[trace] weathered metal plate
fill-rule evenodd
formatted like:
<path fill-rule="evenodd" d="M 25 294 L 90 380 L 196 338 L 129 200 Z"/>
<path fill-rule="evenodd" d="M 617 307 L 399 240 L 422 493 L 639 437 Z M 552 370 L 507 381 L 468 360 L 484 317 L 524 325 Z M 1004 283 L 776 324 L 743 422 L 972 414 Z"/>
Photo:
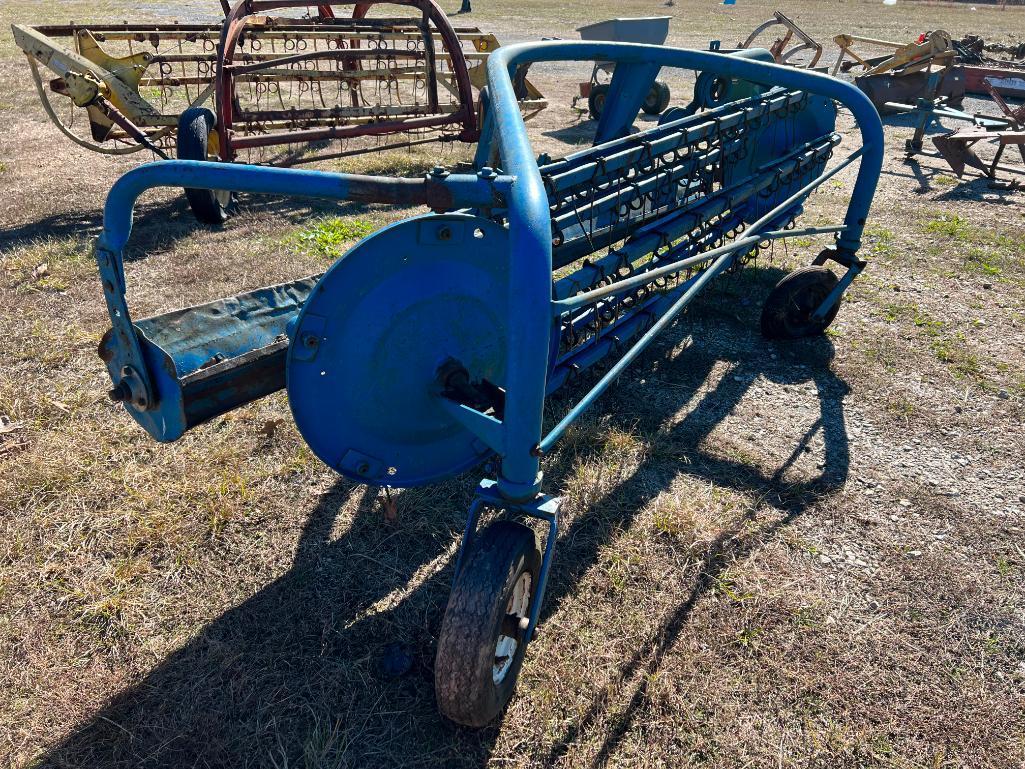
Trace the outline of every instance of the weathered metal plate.
<path fill-rule="evenodd" d="M 985 81 L 988 77 L 1002 95 L 1010 98 L 1025 99 L 1025 70 L 1005 69 L 977 66 L 967 66 L 963 68 L 965 73 L 965 89 L 967 93 L 989 96 Z"/>
<path fill-rule="evenodd" d="M 127 412 L 157 440 L 167 442 L 177 440 L 191 427 L 280 389 L 284 385 L 285 329 L 289 321 L 295 318 L 319 276 L 312 276 L 284 284 L 272 286 L 139 320 L 134 323 L 155 391 L 155 407 L 145 411 L 125 403 Z M 101 342 L 99 352 L 116 382 L 122 374 L 113 365 L 115 340 L 109 331 Z"/>
<path fill-rule="evenodd" d="M 913 103 L 920 97 L 928 97 L 928 76 L 924 71 L 905 75 L 880 74 L 863 76 L 855 78 L 855 83 L 870 99 L 876 107 L 880 114 L 890 114 L 895 111 L 886 107 L 887 102 Z M 947 97 L 947 103 L 952 106 L 959 106 L 965 94 L 965 75 L 963 67 L 953 67 L 948 71 L 935 95 Z"/>

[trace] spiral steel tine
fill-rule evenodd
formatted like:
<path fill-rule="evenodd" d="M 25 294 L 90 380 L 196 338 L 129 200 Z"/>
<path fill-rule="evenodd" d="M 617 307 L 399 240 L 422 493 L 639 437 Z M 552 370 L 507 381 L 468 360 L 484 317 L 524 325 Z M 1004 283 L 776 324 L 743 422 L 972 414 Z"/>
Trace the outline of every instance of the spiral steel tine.
<path fill-rule="evenodd" d="M 641 191 L 640 186 L 635 182 L 631 182 L 628 187 L 632 194 L 628 201 L 629 209 L 636 211 L 641 210 L 644 206 L 646 194 Z"/>
<path fill-rule="evenodd" d="M 642 170 L 649 170 L 655 166 L 657 162 L 657 158 L 653 155 L 653 145 L 651 141 L 645 140 L 641 142 L 642 151 L 641 156 L 638 162 L 638 168 Z"/>

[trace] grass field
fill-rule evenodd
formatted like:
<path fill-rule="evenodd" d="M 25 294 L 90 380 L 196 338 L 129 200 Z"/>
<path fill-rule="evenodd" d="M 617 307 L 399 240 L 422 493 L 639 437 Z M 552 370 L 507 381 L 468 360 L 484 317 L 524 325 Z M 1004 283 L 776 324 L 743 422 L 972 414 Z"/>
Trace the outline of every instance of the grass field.
<path fill-rule="evenodd" d="M 135 159 L 104 158 L 73 147 L 47 122 L 6 27 L 12 22 L 211 15 L 217 3 L 37 2 L 6 0 L 0 7 L 0 613 L 0 764 L 13 767 L 506 767 L 1025 767 L 1025 195 L 957 181 L 937 159 L 907 165 L 899 152 L 912 129 L 896 120 L 864 251 L 870 262 L 825 338 L 794 344 L 767 344 L 756 331 L 761 300 L 782 273 L 809 262 L 822 244 L 798 239 L 705 296 L 545 459 L 546 489 L 564 495 L 566 516 L 538 637 L 529 651 L 517 695 L 500 723 L 477 733 L 453 727 L 436 714 L 432 657 L 465 514 L 479 471 L 436 487 L 397 493 L 396 520 L 386 520 L 378 491 L 341 480 L 312 456 L 295 430 L 281 392 L 197 429 L 172 446 L 155 444 L 106 395 L 107 379 L 95 345 L 109 325 L 91 253 L 106 192 Z M 130 246 L 129 299 L 138 317 L 321 270 L 360 235 L 410 211 L 250 198 L 221 230 L 198 228 L 177 192 L 146 195 Z M 469 20 L 512 42 L 549 35 L 571 38 L 580 24 L 618 15 L 673 14 L 671 44 L 703 47 L 711 37 L 732 45 L 779 7 L 821 40 L 843 32 L 905 40 L 936 27 L 1011 42 L 1025 33 L 1025 9 L 902 1 L 894 9 L 866 0 L 742 0 L 732 9 L 704 0 L 606 3 L 476 0 Z M 578 73 L 553 70 L 534 75 L 552 106 L 529 125 L 538 149 L 561 153 L 587 133 L 569 107 Z M 804 222 L 834 222 L 844 209 L 853 176 L 840 175 L 811 200 Z M 438 160 L 426 150 L 350 161 L 348 169 L 418 174 Z M 394 643 L 413 656 L 411 672 L 394 679 L 381 672 L 381 655 Z M 553 403 L 554 418 L 579 391 Z"/>

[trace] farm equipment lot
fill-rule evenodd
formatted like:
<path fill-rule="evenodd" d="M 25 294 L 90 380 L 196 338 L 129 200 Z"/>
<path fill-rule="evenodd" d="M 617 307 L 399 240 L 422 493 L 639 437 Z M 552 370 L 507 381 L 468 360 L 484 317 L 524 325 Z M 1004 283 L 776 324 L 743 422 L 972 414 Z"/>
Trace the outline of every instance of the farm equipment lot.
<path fill-rule="evenodd" d="M 760 265 L 702 298 L 543 462 L 549 488 L 565 496 L 563 526 L 539 632 L 523 669 L 518 694 L 499 725 L 474 733 L 445 723 L 434 708 L 432 657 L 466 509 L 477 476 L 391 496 L 341 479 L 314 457 L 295 431 L 283 392 L 202 426 L 171 446 L 157 445 L 110 400 L 96 346 L 109 325 L 91 252 L 106 192 L 138 159 L 99 157 L 64 142 L 37 104 L 25 61 L 7 32 L 8 25 L 176 15 L 184 22 L 216 19 L 217 4 L 42 3 L 7 0 L 0 11 L 0 328 L 5 347 L 0 372 L 0 754 L 10 766 L 770 766 L 1015 767 L 1025 762 L 1025 194 L 957 181 L 939 158 L 902 161 L 912 121 L 888 120 L 887 155 L 863 253 L 870 262 L 826 338 L 769 344 L 758 333 L 759 304 L 742 298 L 809 260 L 820 244 L 798 238 L 761 255 Z M 144 197 L 128 253 L 130 301 L 142 316 L 321 271 L 357 239 L 410 210 L 248 197 L 222 229 L 198 228 L 175 189 Z M 712 38 L 732 47 L 778 8 L 821 42 L 840 32 L 905 41 L 936 27 L 998 40 L 1025 26 L 1025 9 L 950 4 L 747 0 L 732 8 L 697 0 L 609 3 L 478 0 L 465 18 L 507 44 L 544 35 L 573 39 L 578 26 L 610 17 L 672 14 L 668 44 L 704 48 Z M 556 156 L 589 139 L 594 125 L 569 107 L 588 71 L 559 66 L 530 72 L 550 106 L 527 124 L 536 149 Z M 345 159 L 328 168 L 415 176 L 468 156 L 466 149 L 433 147 Z M 854 172 L 844 172 L 811 198 L 806 223 L 834 221 L 847 204 Z M 673 82 L 674 105 L 687 93 Z"/>

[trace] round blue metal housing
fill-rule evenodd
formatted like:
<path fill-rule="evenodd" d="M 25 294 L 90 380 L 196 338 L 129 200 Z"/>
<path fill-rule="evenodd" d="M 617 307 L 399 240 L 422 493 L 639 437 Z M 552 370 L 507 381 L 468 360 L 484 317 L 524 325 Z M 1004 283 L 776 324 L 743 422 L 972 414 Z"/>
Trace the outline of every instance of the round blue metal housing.
<path fill-rule="evenodd" d="M 504 386 L 508 331 L 508 233 L 490 220 L 466 214 L 425 215 L 391 225 L 364 239 L 343 256 L 322 277 L 291 328 L 286 374 L 289 400 L 298 429 L 316 455 L 341 474 L 358 481 L 400 487 L 430 484 L 473 467 L 493 452 L 447 412 L 441 403 L 438 367 L 455 358 L 473 375 Z"/>

